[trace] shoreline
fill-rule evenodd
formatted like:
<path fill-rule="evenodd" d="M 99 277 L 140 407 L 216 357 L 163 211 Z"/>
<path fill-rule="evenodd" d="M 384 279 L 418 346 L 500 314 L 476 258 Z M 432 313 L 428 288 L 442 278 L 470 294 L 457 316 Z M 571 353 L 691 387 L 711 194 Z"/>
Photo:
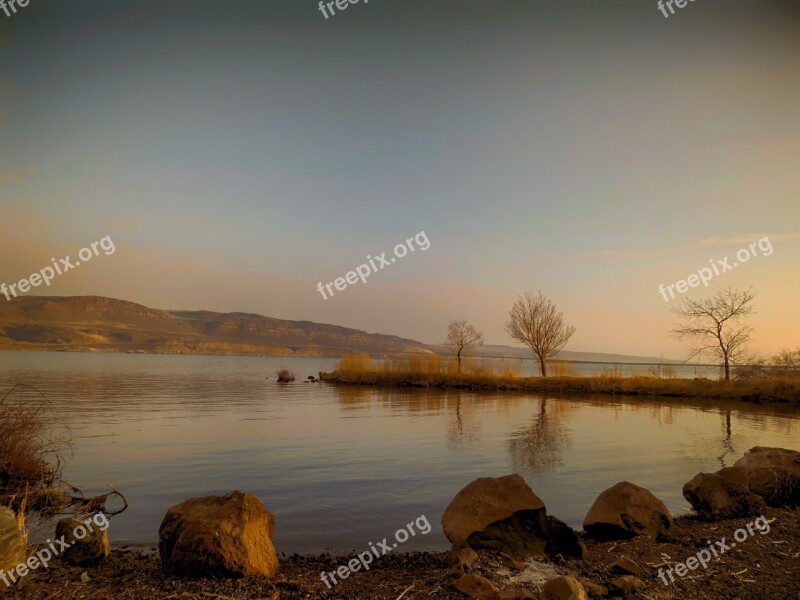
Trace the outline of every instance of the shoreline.
<path fill-rule="evenodd" d="M 628 377 L 606 376 L 582 377 L 510 377 L 428 374 L 415 375 L 380 372 L 348 372 L 336 370 L 329 373 L 320 373 L 320 381 L 336 385 L 408 388 L 458 389 L 492 391 L 542 392 L 564 394 L 603 394 L 627 396 L 658 396 L 674 398 L 696 398 L 720 400 L 738 400 L 755 404 L 786 404 L 800 406 L 800 380 L 768 379 L 755 379 L 726 381 L 700 378 L 692 379 L 665 379 L 640 376 Z"/>
<path fill-rule="evenodd" d="M 48 570 L 32 574 L 19 589 L 12 590 L 6 597 L 30 600 L 91 598 L 95 599 L 232 600 L 362 600 L 366 599 L 395 600 L 405 592 L 404 599 L 434 598 L 445 600 L 464 600 L 464 596 L 453 587 L 453 556 L 450 551 L 394 553 L 374 562 L 369 571 L 355 573 L 329 590 L 320 578 L 319 572 L 333 570 L 339 563 L 341 554 L 279 555 L 281 571 L 275 578 L 215 579 L 190 579 L 164 576 L 158 555 L 115 548 L 104 563 L 96 567 L 72 567 L 56 562 Z M 638 597 L 706 599 L 728 597 L 762 598 L 796 600 L 800 581 L 800 508 L 768 508 L 763 515 L 772 522 L 766 535 L 757 535 L 711 562 L 705 570 L 698 570 L 667 585 L 659 577 L 658 566 L 665 561 L 680 563 L 706 545 L 706 540 L 732 539 L 734 530 L 744 527 L 752 517 L 705 523 L 693 515 L 676 517 L 671 528 L 656 539 L 641 536 L 625 541 L 597 542 L 579 533 L 588 548 L 584 559 L 527 560 L 523 571 L 518 571 L 491 559 L 483 560 L 474 571 L 505 580 L 509 587 L 523 588 L 535 595 L 538 577 L 549 577 L 554 573 L 572 576 L 583 582 L 608 589 L 619 574 L 613 566 L 622 556 L 632 560 L 643 570 L 637 577 L 645 584 Z"/>

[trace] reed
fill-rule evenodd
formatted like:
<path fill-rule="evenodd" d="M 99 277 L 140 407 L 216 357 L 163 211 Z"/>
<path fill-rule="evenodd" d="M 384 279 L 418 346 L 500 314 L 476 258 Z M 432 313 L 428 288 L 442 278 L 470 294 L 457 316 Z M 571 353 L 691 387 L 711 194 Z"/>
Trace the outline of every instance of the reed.
<path fill-rule="evenodd" d="M 44 395 L 33 387 L 18 383 L 0 399 L 0 503 L 13 507 L 19 511 L 27 502 L 28 508 L 41 510 L 57 500 L 58 494 L 53 492 L 60 486 L 62 462 L 60 454 L 71 451 L 71 431 L 56 421 L 52 408 Z"/>
<path fill-rule="evenodd" d="M 729 381 L 698 378 L 684 379 L 670 377 L 674 372 L 622 375 L 622 368 L 616 364 L 599 376 L 576 376 L 574 366 L 562 363 L 553 363 L 553 377 L 521 377 L 517 370 L 502 364 L 498 367 L 479 363 L 473 358 L 462 360 L 462 372 L 458 372 L 455 359 L 434 355 L 421 355 L 408 358 L 390 358 L 375 360 L 365 355 L 346 355 L 341 359 L 340 368 L 332 373 L 322 374 L 321 380 L 331 383 L 386 386 L 454 388 L 583 394 L 655 395 L 740 400 L 755 402 L 786 402 L 800 405 L 800 380 L 792 378 L 757 378 Z"/>
<path fill-rule="evenodd" d="M 389 378 L 416 378 L 423 380 L 449 378 L 459 380 L 465 377 L 514 379 L 519 376 L 518 370 L 505 363 L 495 366 L 480 363 L 473 357 L 463 357 L 461 372 L 459 372 L 456 358 L 436 354 L 422 355 L 413 355 L 409 357 L 388 357 L 378 360 L 373 359 L 369 354 L 348 354 L 341 357 L 338 371 L 355 378 L 379 375 Z"/>

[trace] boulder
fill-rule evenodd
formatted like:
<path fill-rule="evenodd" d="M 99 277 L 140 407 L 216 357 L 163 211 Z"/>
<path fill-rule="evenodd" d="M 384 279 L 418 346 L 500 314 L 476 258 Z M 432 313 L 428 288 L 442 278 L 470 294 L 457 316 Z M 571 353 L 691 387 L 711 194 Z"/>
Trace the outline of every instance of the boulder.
<path fill-rule="evenodd" d="M 70 546 L 60 554 L 60 559 L 69 564 L 79 566 L 88 566 L 97 564 L 105 560 L 110 555 L 110 547 L 107 529 L 103 531 L 90 520 L 91 527 L 86 523 L 71 517 L 61 519 L 57 524 L 55 534 L 56 538 L 62 538 Z"/>
<path fill-rule="evenodd" d="M 272 540 L 276 520 L 259 499 L 249 494 L 235 491 L 225 496 L 209 496 L 187 500 L 169 509 L 160 527 L 159 550 L 164 570 L 169 574 L 193 577 L 238 577 L 254 575 L 274 577 L 280 568 Z"/>
<path fill-rule="evenodd" d="M 470 483 L 458 493 L 448 506 L 442 518 L 444 533 L 456 548 L 467 545 L 475 549 L 501 551 L 515 557 L 524 557 L 534 555 L 545 555 L 547 525 L 545 505 L 518 474 L 497 478 L 480 478 Z"/>
<path fill-rule="evenodd" d="M 698 515 L 704 519 L 713 521 L 718 520 L 760 515 L 765 511 L 765 503 L 762 497 L 750 492 L 746 486 L 736 481 L 747 480 L 742 475 L 742 471 L 727 469 L 725 475 L 700 473 L 683 486 L 683 495 Z"/>
<path fill-rule="evenodd" d="M 548 515 L 546 518 L 547 531 L 546 546 L 546 551 L 549 556 L 553 556 L 561 555 L 564 557 L 573 557 L 583 560 L 586 551 L 586 547 L 576 531 L 554 516 Z"/>
<path fill-rule="evenodd" d="M 563 576 L 547 581 L 542 588 L 544 596 L 547 600 L 588 600 L 588 596 L 583 586 L 576 578 Z"/>
<path fill-rule="evenodd" d="M 488 580 L 481 576 L 473 574 L 465 574 L 456 581 L 455 586 L 458 590 L 469 597 L 481 600 L 491 600 L 499 598 L 499 589 Z"/>
<path fill-rule="evenodd" d="M 4 572 L 8 572 L 16 568 L 18 564 L 24 563 L 27 557 L 25 534 L 20 530 L 15 512 L 9 508 L 0 505 L 0 569 Z M 0 582 L 0 594 L 4 593 L 6 586 L 4 583 Z"/>
<path fill-rule="evenodd" d="M 768 505 L 777 507 L 786 505 L 795 506 L 800 505 L 800 452 L 782 448 L 760 447 L 753 447 L 740 459 L 733 466 L 731 470 L 741 472 L 746 479 L 749 491 L 762 497 Z"/>
<path fill-rule="evenodd" d="M 658 534 L 672 525 L 672 517 L 664 504 L 649 491 L 634 484 L 625 481 L 617 484 L 601 493 L 596 500 L 585 517 L 583 525 L 587 534 L 598 540 L 629 539 L 638 535 L 644 535 L 655 538 Z"/>

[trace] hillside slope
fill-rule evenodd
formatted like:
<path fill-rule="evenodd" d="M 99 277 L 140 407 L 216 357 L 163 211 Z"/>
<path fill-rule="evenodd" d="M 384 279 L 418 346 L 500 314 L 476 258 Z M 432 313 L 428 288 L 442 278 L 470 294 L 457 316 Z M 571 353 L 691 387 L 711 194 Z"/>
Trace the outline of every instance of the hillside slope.
<path fill-rule="evenodd" d="M 41 297 L 29 296 L 0 303 L 0 349 L 118 352 L 298 356 L 338 356 L 349 351 L 380 352 L 430 352 L 424 344 L 395 336 L 369 333 L 354 329 L 305 321 L 290 321 L 243 313 L 219 313 L 207 311 L 175 311 L 154 309 L 126 301 L 94 296 L 62 297 Z"/>

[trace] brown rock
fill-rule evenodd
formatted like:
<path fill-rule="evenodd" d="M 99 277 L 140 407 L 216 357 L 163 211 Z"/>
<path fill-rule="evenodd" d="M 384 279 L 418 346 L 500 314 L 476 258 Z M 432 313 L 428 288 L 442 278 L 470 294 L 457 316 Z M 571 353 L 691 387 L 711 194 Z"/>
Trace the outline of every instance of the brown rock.
<path fill-rule="evenodd" d="M 478 559 L 478 555 L 473 549 L 467 546 L 463 546 L 457 549 L 454 549 L 454 552 L 459 571 L 462 573 L 466 573 L 470 572 L 473 566 Z"/>
<path fill-rule="evenodd" d="M 0 569 L 4 572 L 12 571 L 19 563 L 24 563 L 27 557 L 26 548 L 26 541 L 22 531 L 19 528 L 16 515 L 12 510 L 4 506 L 0 506 Z M 0 595 L 5 591 L 6 585 L 3 583 L 0 587 Z"/>
<path fill-rule="evenodd" d="M 468 596 L 481 600 L 491 600 L 499 598 L 499 589 L 495 586 L 487 579 L 478 575 L 472 574 L 468 574 L 461 577 L 455 584 L 456 589 Z"/>
<path fill-rule="evenodd" d="M 584 543 L 580 538 L 577 532 L 556 517 L 550 515 L 546 517 L 547 533 L 546 551 L 548 555 L 553 556 L 561 555 L 565 557 L 573 557 L 583 560 L 586 551 L 586 547 Z"/>
<path fill-rule="evenodd" d="M 104 531 L 89 518 L 86 522 L 71 518 L 63 518 L 57 524 L 55 534 L 57 538 L 63 538 L 70 547 L 62 552 L 60 558 L 66 563 L 78 566 L 90 566 L 104 561 L 110 555 L 110 547 L 107 529 Z"/>
<path fill-rule="evenodd" d="M 525 562 L 508 556 L 503 555 L 501 559 L 501 564 L 512 570 L 517 571 L 522 571 L 526 569 L 527 565 Z"/>
<path fill-rule="evenodd" d="M 720 520 L 764 514 L 765 502 L 761 497 L 750 492 L 748 488 L 736 481 L 746 480 L 741 470 L 733 469 L 726 469 L 725 475 L 700 473 L 683 486 L 683 495 L 701 517 L 707 520 Z"/>
<path fill-rule="evenodd" d="M 746 452 L 744 456 L 735 463 L 733 469 L 737 469 L 744 474 L 749 491 L 760 496 L 771 506 L 800 505 L 800 452 L 788 449 L 765 447 L 755 447 Z"/>
<path fill-rule="evenodd" d="M 748 486 L 746 473 L 743 468 L 733 467 L 725 467 L 718 470 L 715 474 L 726 479 L 730 482 L 741 486 L 747 488 Z"/>
<path fill-rule="evenodd" d="M 160 527 L 159 549 L 164 570 L 170 574 L 197 577 L 238 577 L 252 575 L 272 577 L 278 573 L 279 566 L 275 550 L 271 541 L 275 524 L 274 517 L 255 496 L 236 491 L 224 496 L 210 496 L 187 500 L 169 509 Z"/>
<path fill-rule="evenodd" d="M 591 581 L 586 581 L 582 583 L 584 587 L 590 597 L 604 597 L 608 596 L 609 592 L 608 588 L 595 582 Z"/>
<path fill-rule="evenodd" d="M 641 575 L 643 571 L 639 565 L 633 561 L 623 556 L 618 559 L 612 567 L 612 570 L 625 574 L 636 575 Z"/>
<path fill-rule="evenodd" d="M 588 596 L 582 584 L 576 578 L 562 576 L 548 581 L 544 584 L 543 588 L 544 597 L 549 600 L 588 600 Z"/>
<path fill-rule="evenodd" d="M 475 549 L 485 549 L 504 552 L 515 557 L 521 557 L 544 554 L 546 541 L 546 510 L 544 504 L 527 485 L 521 476 L 514 474 L 499 478 L 480 478 L 469 484 L 458 493 L 447 508 L 442 518 L 444 533 L 455 546 L 466 544 Z"/>
<path fill-rule="evenodd" d="M 645 585 L 643 581 L 631 575 L 623 575 L 611 581 L 611 586 L 613 591 L 621 595 L 625 598 L 632 597 L 636 595 L 644 589 Z"/>
<path fill-rule="evenodd" d="M 648 490 L 628 482 L 620 482 L 600 494 L 585 517 L 583 525 L 587 534 L 596 539 L 602 540 L 621 539 L 629 539 L 637 535 L 645 535 L 655 538 L 657 534 L 672 526 L 672 518 L 665 505 Z"/>

